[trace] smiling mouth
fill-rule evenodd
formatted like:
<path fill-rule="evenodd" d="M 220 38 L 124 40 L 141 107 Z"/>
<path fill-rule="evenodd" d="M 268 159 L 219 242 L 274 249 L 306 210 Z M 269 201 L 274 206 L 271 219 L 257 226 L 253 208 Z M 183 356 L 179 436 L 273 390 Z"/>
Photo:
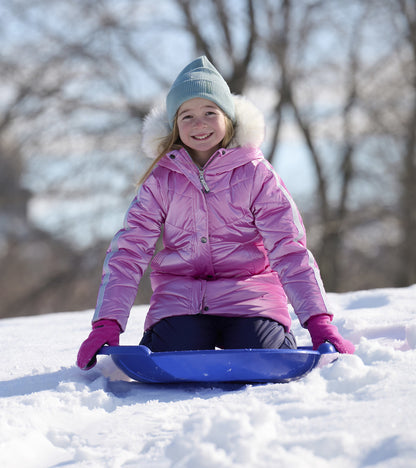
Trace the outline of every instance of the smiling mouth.
<path fill-rule="evenodd" d="M 200 135 L 196 135 L 192 136 L 192 138 L 197 140 L 199 141 L 203 141 L 208 139 L 212 134 L 213 133 L 208 133 L 210 134 Z"/>

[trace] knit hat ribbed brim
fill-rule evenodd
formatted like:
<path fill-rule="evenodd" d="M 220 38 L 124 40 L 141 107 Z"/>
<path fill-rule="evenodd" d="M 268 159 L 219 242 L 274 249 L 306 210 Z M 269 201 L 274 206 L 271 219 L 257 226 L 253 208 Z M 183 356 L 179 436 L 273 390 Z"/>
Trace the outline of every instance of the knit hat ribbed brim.
<path fill-rule="evenodd" d="M 228 85 L 224 79 L 216 69 L 204 55 L 194 60 L 182 70 L 171 87 L 166 99 L 167 114 L 170 127 L 172 130 L 176 112 L 183 103 L 193 98 L 203 98 L 211 101 L 218 105 L 231 120 L 235 120 L 234 102 Z"/>

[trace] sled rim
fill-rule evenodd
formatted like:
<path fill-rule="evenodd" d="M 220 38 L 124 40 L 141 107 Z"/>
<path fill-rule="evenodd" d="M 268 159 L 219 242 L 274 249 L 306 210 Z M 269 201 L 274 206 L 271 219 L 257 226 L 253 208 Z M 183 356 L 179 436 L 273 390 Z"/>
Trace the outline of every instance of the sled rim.
<path fill-rule="evenodd" d="M 312 370 L 319 365 L 325 365 L 337 359 L 338 353 L 330 343 L 324 343 L 316 351 L 309 347 L 300 347 L 296 349 L 233 349 L 154 352 L 142 345 L 137 346 L 104 346 L 98 354 L 109 355 L 118 368 L 131 378 L 144 383 L 217 382 L 262 383 L 282 383 L 302 378 Z"/>

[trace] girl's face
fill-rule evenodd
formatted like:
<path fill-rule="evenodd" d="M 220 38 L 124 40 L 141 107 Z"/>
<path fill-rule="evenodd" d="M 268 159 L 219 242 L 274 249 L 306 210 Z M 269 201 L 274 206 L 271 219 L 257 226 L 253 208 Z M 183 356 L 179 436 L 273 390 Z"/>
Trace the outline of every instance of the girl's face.
<path fill-rule="evenodd" d="M 219 149 L 226 132 L 226 118 L 222 110 L 214 103 L 208 100 L 201 98 L 193 98 L 182 104 L 178 110 L 177 121 L 180 139 L 187 149 L 194 162 L 198 164 L 202 167 L 209 159 L 216 150 Z"/>

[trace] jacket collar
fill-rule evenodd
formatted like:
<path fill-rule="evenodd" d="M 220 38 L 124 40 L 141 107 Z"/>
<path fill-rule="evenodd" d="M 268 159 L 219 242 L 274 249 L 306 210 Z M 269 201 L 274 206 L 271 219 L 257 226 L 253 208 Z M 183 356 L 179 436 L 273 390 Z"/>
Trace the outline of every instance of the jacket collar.
<path fill-rule="evenodd" d="M 254 147 L 247 147 L 243 149 L 238 147 L 234 148 L 220 149 L 213 154 L 202 170 L 205 174 L 220 174 L 229 171 L 258 159 L 262 160 L 264 157 L 260 150 Z M 170 152 L 159 161 L 159 165 L 167 168 L 176 172 L 187 173 L 197 173 L 198 169 L 186 149 L 182 148 Z"/>
<path fill-rule="evenodd" d="M 255 105 L 243 96 L 233 95 L 235 108 L 236 124 L 236 130 L 234 138 L 228 147 L 227 151 L 233 148 L 242 147 L 246 147 L 259 148 L 264 139 L 265 127 L 263 115 Z M 149 158 L 154 159 L 158 154 L 158 149 L 161 139 L 169 135 L 170 131 L 165 105 L 161 104 L 153 109 L 144 120 L 142 131 L 142 139 L 141 143 L 144 154 Z"/>
<path fill-rule="evenodd" d="M 255 160 L 263 160 L 264 156 L 258 148 L 244 148 L 239 147 L 234 148 L 220 149 L 212 155 L 210 159 L 206 164 L 203 169 L 199 169 L 185 149 L 183 148 L 169 152 L 158 162 L 158 166 L 169 169 L 171 171 L 183 174 L 198 190 L 202 188 L 208 193 L 212 187 L 210 177 L 216 177 L 246 164 Z"/>

